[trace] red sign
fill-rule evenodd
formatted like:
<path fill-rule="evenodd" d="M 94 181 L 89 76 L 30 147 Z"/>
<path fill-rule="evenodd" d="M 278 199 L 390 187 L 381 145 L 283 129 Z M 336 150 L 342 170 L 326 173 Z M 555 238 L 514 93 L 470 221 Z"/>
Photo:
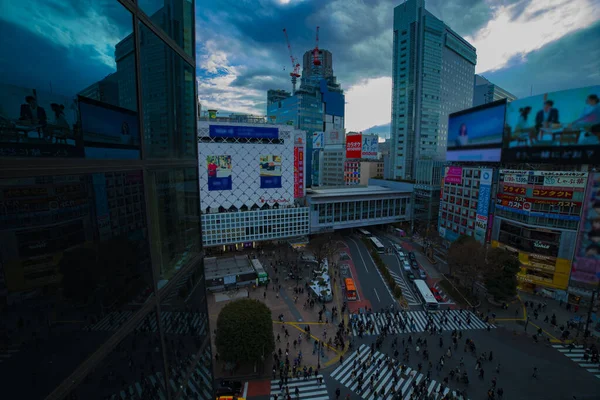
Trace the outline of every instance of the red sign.
<path fill-rule="evenodd" d="M 294 198 L 300 198 L 304 196 L 304 150 L 302 146 L 294 146 Z"/>
<path fill-rule="evenodd" d="M 505 206 L 527 210 L 531 210 L 531 204 L 542 204 L 553 205 L 561 207 L 570 207 L 581 206 L 581 202 L 555 200 L 531 198 L 522 196 L 517 196 L 511 195 L 504 193 L 499 193 L 497 196 L 497 204 Z M 522 206 L 517 206 L 520 204 Z"/>
<path fill-rule="evenodd" d="M 361 159 L 362 143 L 362 134 L 356 134 L 354 135 L 350 135 L 346 136 L 346 159 Z"/>
<path fill-rule="evenodd" d="M 542 189 L 534 188 L 532 194 L 533 196 L 540 197 L 562 198 L 565 199 L 572 199 L 573 195 L 573 191 L 565 190 L 558 190 Z"/>
<path fill-rule="evenodd" d="M 527 188 L 523 187 L 508 185 L 503 185 L 503 192 L 509 193 L 520 194 L 526 194 L 526 189 Z"/>

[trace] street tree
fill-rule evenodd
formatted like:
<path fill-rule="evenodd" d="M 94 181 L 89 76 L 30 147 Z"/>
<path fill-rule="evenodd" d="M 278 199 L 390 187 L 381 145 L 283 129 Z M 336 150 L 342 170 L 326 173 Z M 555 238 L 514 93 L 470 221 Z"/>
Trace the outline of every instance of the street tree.
<path fill-rule="evenodd" d="M 450 271 L 450 275 L 456 278 L 465 286 L 473 290 L 475 284 L 485 273 L 486 268 L 485 255 L 485 251 L 481 243 L 471 236 L 462 235 L 450 246 L 447 257 L 447 260 Z"/>
<path fill-rule="evenodd" d="M 329 235 L 320 235 L 311 239 L 307 247 L 313 254 L 320 264 L 326 258 L 330 259 L 335 249 Z"/>
<path fill-rule="evenodd" d="M 489 251 L 486 258 L 487 266 L 484 283 L 488 293 L 497 301 L 503 301 L 511 299 L 515 297 L 517 293 L 517 280 L 516 275 L 520 269 L 520 263 L 517 256 L 505 249 L 496 248 Z"/>
<path fill-rule="evenodd" d="M 216 346 L 221 359 L 227 362 L 254 363 L 262 362 L 271 355 L 275 348 L 275 342 L 273 334 L 273 325 L 271 311 L 264 303 L 253 299 L 240 299 L 227 304 L 220 312 L 217 321 Z"/>

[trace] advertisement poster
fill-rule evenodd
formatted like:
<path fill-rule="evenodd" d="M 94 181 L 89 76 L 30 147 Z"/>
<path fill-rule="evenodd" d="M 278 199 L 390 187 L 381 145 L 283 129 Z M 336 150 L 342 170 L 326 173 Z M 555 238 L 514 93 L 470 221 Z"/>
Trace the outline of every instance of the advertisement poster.
<path fill-rule="evenodd" d="M 140 159 L 140 136 L 137 112 L 110 105 L 83 97 L 79 97 L 79 110 L 86 158 L 101 159 L 109 159 L 113 158 L 124 159 Z"/>
<path fill-rule="evenodd" d="M 328 145 L 342 145 L 344 137 L 342 133 L 339 130 L 335 129 L 334 130 L 330 130 L 326 132 L 325 133 L 325 144 Z"/>
<path fill-rule="evenodd" d="M 600 105 L 597 100 L 600 95 L 600 86 L 586 87 L 542 94 L 521 99 L 508 103 L 506 110 L 506 123 L 504 134 L 502 157 L 502 162 L 545 162 L 549 163 L 558 162 L 562 164 L 596 164 L 600 162 Z"/>
<path fill-rule="evenodd" d="M 453 166 L 445 167 L 444 182 L 446 184 L 462 184 L 462 167 Z"/>
<path fill-rule="evenodd" d="M 208 174 L 208 191 L 227 190 L 232 190 L 232 160 L 230 155 L 208 155 L 206 159 Z"/>
<path fill-rule="evenodd" d="M 476 240 L 480 241 L 483 245 L 486 235 L 488 226 L 489 204 L 491 197 L 491 190 L 493 169 L 483 169 L 481 172 L 480 185 L 477 209 L 475 228 L 474 231 Z"/>
<path fill-rule="evenodd" d="M 589 176 L 582 217 L 571 275 L 571 280 L 580 283 L 590 286 L 596 286 L 600 277 L 600 173 L 594 173 Z"/>
<path fill-rule="evenodd" d="M 506 109 L 506 99 L 454 113 L 450 114 L 448 122 L 448 145 L 446 155 L 446 161 L 472 161 L 499 162 L 501 158 L 503 132 Z"/>
<path fill-rule="evenodd" d="M 324 132 L 313 132 L 312 143 L 313 150 L 314 149 L 319 149 L 323 148 L 324 144 Z"/>
<path fill-rule="evenodd" d="M 353 134 L 346 137 L 346 159 L 361 159 L 362 134 Z"/>
<path fill-rule="evenodd" d="M 362 135 L 362 141 L 361 158 L 368 159 L 377 159 L 378 153 L 378 135 Z"/>
<path fill-rule="evenodd" d="M 260 155 L 260 188 L 282 188 L 281 177 L 282 173 L 281 166 L 281 156 L 277 155 Z"/>
<path fill-rule="evenodd" d="M 0 132 L 0 157 L 84 157 L 81 136 L 76 128 L 78 120 L 78 106 L 75 98 L 55 94 L 35 89 L 5 84 L 0 84 Z"/>

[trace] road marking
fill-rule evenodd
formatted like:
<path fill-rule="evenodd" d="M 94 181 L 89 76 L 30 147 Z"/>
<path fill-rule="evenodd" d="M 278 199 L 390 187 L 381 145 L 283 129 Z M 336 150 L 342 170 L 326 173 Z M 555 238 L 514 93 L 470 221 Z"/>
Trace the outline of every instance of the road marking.
<path fill-rule="evenodd" d="M 242 398 L 243 397 L 244 399 L 247 398 L 248 386 L 248 382 L 245 382 L 244 387 L 243 394 Z"/>
<path fill-rule="evenodd" d="M 368 272 L 369 272 L 364 259 L 360 250 L 360 248 L 356 242 L 351 238 L 349 238 L 355 245 L 358 251 L 360 257 L 363 263 L 363 265 L 368 274 Z"/>
<path fill-rule="evenodd" d="M 374 287 L 374 291 L 377 298 L 380 303 L 381 301 L 376 289 Z"/>

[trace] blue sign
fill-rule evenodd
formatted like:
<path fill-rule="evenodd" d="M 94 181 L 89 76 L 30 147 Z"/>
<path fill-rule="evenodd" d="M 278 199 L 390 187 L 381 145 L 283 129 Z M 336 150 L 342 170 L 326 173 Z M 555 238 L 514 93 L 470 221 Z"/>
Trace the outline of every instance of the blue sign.
<path fill-rule="evenodd" d="M 263 188 L 281 188 L 282 186 L 281 176 L 260 176 L 260 187 Z"/>
<path fill-rule="evenodd" d="M 231 138 L 254 139 L 279 139 L 279 132 L 278 128 L 259 126 L 235 126 L 209 125 L 209 135 L 213 138 Z"/>
<path fill-rule="evenodd" d="M 487 185 L 480 185 L 477 209 L 477 214 L 484 216 L 489 215 L 489 205 L 491 193 L 491 187 Z"/>

